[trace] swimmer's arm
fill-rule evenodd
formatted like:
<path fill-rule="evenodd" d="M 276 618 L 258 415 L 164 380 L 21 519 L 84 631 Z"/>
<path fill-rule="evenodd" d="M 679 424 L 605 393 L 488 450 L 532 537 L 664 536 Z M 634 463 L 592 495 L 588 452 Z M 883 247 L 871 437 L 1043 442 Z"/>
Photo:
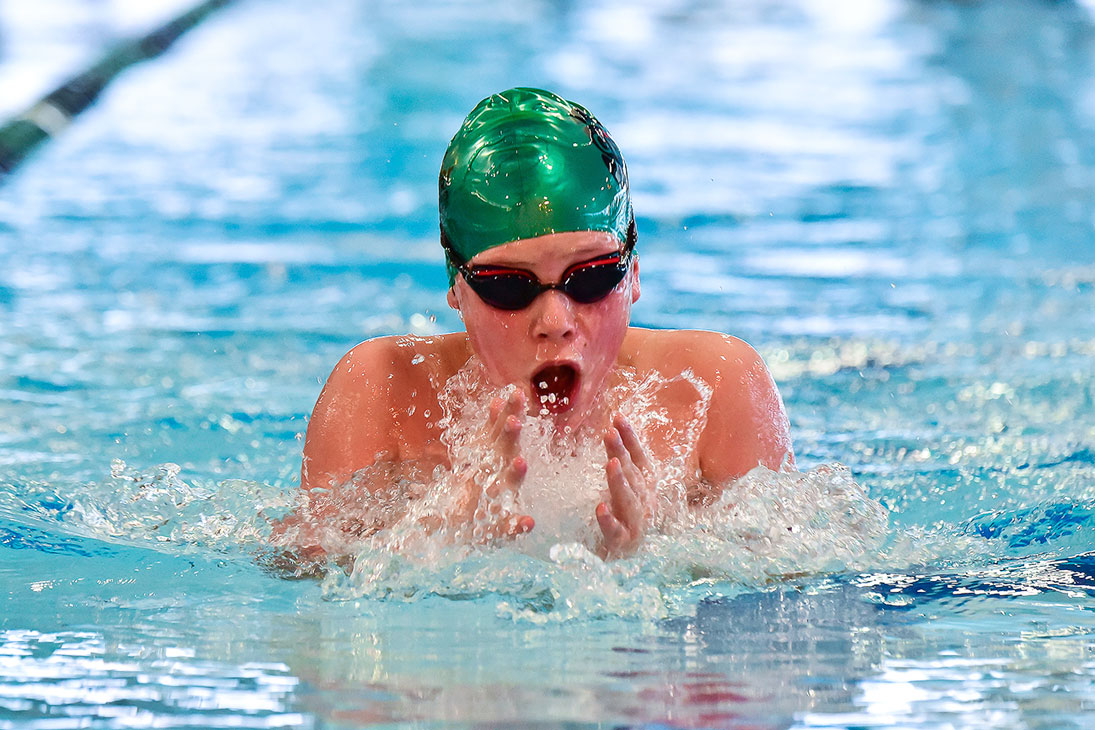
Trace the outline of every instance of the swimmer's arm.
<path fill-rule="evenodd" d="M 271 543 L 292 552 L 275 554 L 275 569 L 303 575 L 320 569 L 329 552 L 339 553 L 340 532 L 359 534 L 361 529 L 372 527 L 371 511 L 358 507 L 343 525 L 339 512 L 346 507 L 346 499 L 366 499 L 394 482 L 389 474 L 394 440 L 390 436 L 392 429 L 382 416 L 388 413 L 390 360 L 376 340 L 360 344 L 344 356 L 331 373 L 316 403 L 307 429 L 301 473 L 301 488 L 305 495 L 300 508 L 274 523 L 271 535 Z M 335 494 L 330 488 L 348 483 L 359 473 L 369 477 L 362 484 L 365 494 Z M 335 530 L 321 529 L 334 524 Z"/>
<path fill-rule="evenodd" d="M 745 342 L 729 336 L 707 333 L 707 339 L 701 372 L 697 372 L 713 389 L 707 424 L 698 444 L 699 461 L 702 483 L 698 491 L 704 504 L 717 498 L 721 489 L 759 465 L 778 471 L 783 466 L 794 467 L 794 458 L 788 419 L 776 384 L 759 354 Z"/>
<path fill-rule="evenodd" d="M 392 401 L 392 359 L 383 340 L 372 340 L 360 344 L 344 356 L 330 375 L 315 405 L 307 430 L 302 461 L 301 489 L 326 488 L 346 482 L 359 470 L 385 458 L 395 459 L 398 448 L 395 438 L 390 405 Z"/>

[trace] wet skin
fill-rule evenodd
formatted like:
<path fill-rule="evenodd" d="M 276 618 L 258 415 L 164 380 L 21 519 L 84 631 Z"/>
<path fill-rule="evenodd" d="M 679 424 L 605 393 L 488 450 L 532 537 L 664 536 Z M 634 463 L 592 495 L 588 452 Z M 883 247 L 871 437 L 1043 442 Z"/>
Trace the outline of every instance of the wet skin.
<path fill-rule="evenodd" d="M 527 393 L 531 413 L 539 412 L 542 404 L 535 391 L 535 375 L 547 366 L 565 364 L 577 372 L 577 387 L 570 397 L 570 407 L 555 416 L 560 426 L 576 425 L 587 419 L 608 374 L 615 366 L 628 326 L 631 306 L 641 295 L 635 262 L 621 283 L 602 300 L 582 305 L 559 291 L 545 291 L 524 309 L 512 311 L 497 309 L 483 302 L 460 276 L 448 293 L 448 304 L 459 311 L 466 328 L 469 345 L 485 366 L 488 378 L 496 385 L 515 384 Z M 493 266 L 527 270 L 544 282 L 557 282 L 571 265 L 617 251 L 619 241 L 609 233 L 584 232 L 555 234 L 515 242 L 484 251 L 471 260 L 472 266 Z"/>
<path fill-rule="evenodd" d="M 628 274 L 606 298 L 584 305 L 555 290 L 544 292 L 524 309 L 506 312 L 484 303 L 459 275 L 447 298 L 463 319 L 467 332 L 428 337 L 388 337 L 367 341 L 352 349 L 335 368 L 321 394 L 308 427 L 302 471 L 303 489 L 341 484 L 365 467 L 382 464 L 423 473 L 449 463 L 434 426 L 441 412 L 437 396 L 446 381 L 475 355 L 482 363 L 487 377 L 495 386 L 516 385 L 508 399 L 496 398 L 491 407 L 485 439 L 507 466 L 494 488 L 518 493 L 528 467 L 520 451 L 521 414 L 541 412 L 536 381 L 544 366 L 565 366 L 576 374 L 565 407 L 553 406 L 551 415 L 560 428 L 586 426 L 602 434 L 609 497 L 591 515 L 601 530 L 600 552 L 606 559 L 631 554 L 641 541 L 653 501 L 650 463 L 668 458 L 674 445 L 649 436 L 646 449 L 624 417 L 601 410 L 595 395 L 617 382 L 621 368 L 633 369 L 641 377 L 655 371 L 668 379 L 690 369 L 713 389 L 707 422 L 693 454 L 688 489 L 699 509 L 714 499 L 727 486 L 758 464 L 774 469 L 793 464 L 787 419 L 775 385 L 757 353 L 741 340 L 717 333 L 691 330 L 657 331 L 629 327 L 630 307 L 639 297 L 638 264 L 634 258 Z M 570 266 L 619 249 L 619 241 L 605 232 L 572 232 L 521 240 L 486 250 L 472 259 L 471 264 L 525 269 L 544 282 L 557 282 Z M 685 423 L 694 417 L 695 391 L 685 387 L 678 395 L 670 391 L 660 404 L 674 423 Z M 514 535 L 535 528 L 528 515 L 497 515 L 492 537 Z M 467 485 L 450 516 L 454 526 L 472 519 L 479 496 L 474 485 Z"/>

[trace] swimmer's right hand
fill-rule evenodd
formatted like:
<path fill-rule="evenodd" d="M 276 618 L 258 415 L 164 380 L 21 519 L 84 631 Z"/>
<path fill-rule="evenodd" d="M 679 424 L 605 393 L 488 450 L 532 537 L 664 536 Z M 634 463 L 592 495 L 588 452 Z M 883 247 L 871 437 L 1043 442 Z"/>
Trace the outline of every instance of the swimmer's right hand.
<path fill-rule="evenodd" d="M 494 453 L 501 460 L 501 470 L 489 469 L 485 485 L 474 477 L 468 478 L 453 515 L 458 525 L 457 532 L 467 532 L 473 542 L 485 542 L 500 538 L 512 538 L 531 530 L 535 523 L 531 516 L 514 514 L 503 507 L 503 496 L 510 495 L 510 504 L 516 504 L 519 490 L 527 471 L 527 463 L 520 453 L 521 416 L 527 408 L 527 398 L 523 391 L 515 390 L 505 399 L 498 397 L 492 401 L 487 426 L 486 436 Z"/>

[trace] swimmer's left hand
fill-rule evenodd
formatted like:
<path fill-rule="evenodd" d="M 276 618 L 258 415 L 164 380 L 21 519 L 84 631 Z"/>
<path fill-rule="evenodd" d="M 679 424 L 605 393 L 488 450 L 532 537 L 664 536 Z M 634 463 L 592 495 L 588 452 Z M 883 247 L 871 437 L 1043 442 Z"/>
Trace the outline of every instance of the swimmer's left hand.
<path fill-rule="evenodd" d="M 602 533 L 602 558 L 609 559 L 623 557 L 632 553 L 641 541 L 645 526 L 652 512 L 654 499 L 652 481 L 649 475 L 650 461 L 633 428 L 622 416 L 617 416 L 604 436 L 604 443 L 608 459 L 605 469 L 609 490 L 609 500 L 596 505 L 596 518 Z"/>

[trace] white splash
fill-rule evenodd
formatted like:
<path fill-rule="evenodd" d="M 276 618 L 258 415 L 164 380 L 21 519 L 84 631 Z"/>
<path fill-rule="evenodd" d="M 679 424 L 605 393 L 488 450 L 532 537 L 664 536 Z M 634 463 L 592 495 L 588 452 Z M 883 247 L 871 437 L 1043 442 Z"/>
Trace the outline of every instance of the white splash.
<path fill-rule="evenodd" d="M 206 485 L 186 482 L 175 464 L 165 464 L 144 473 L 115 462 L 109 480 L 88 486 L 72 503 L 64 521 L 98 537 L 154 544 L 165 550 L 250 554 L 283 573 L 323 575 L 322 590 L 332 600 L 366 598 L 411 601 L 434 595 L 454 599 L 493 597 L 495 609 L 502 616 L 537 622 L 596 616 L 656 618 L 694 609 L 698 594 L 757 589 L 778 582 L 833 573 L 861 572 L 967 555 L 970 540 L 958 544 L 955 534 L 920 535 L 890 530 L 887 513 L 840 465 L 821 467 L 808 472 L 773 471 L 758 467 L 726 488 L 714 504 L 692 505 L 685 485 L 710 399 L 710 388 L 689 372 L 672 379 L 626 372 L 601 395 L 593 423 L 604 424 L 617 412 L 629 420 L 643 442 L 665 438 L 667 456 L 652 469 L 656 499 L 647 534 L 633 557 L 607 562 L 598 557 L 598 534 L 593 510 L 608 495 L 602 433 L 586 426 L 557 432 L 554 419 L 526 416 L 519 441 L 529 469 L 517 493 L 497 488 L 502 465 L 485 437 L 491 399 L 509 394 L 488 384 L 478 363 L 472 362 L 446 383 L 439 400 L 443 412 L 437 426 L 452 465 L 429 469 L 383 462 L 358 473 L 346 485 L 305 495 L 243 480 Z M 493 526 L 508 514 L 533 516 L 535 529 L 516 538 L 498 537 Z M 692 417 L 673 423 L 661 405 L 670 389 L 678 402 L 682 391 L 693 394 Z M 307 552 L 270 557 L 273 550 L 318 544 L 326 551 L 322 564 L 308 563 Z M 302 499 L 287 521 L 275 520 Z"/>
<path fill-rule="evenodd" d="M 517 494 L 496 487 L 503 466 L 485 437 L 491 399 L 510 394 L 487 384 L 479 364 L 473 361 L 449 380 L 439 398 L 444 413 L 438 425 L 452 465 L 404 482 L 394 491 L 404 500 L 396 508 L 388 490 L 357 499 L 370 515 L 364 522 L 377 528 L 360 531 L 354 540 L 329 540 L 354 557 L 349 571 L 330 571 L 323 584 L 327 595 L 335 599 L 366 597 L 412 600 L 429 595 L 471 598 L 491 594 L 506 596 L 498 611 L 532 620 L 555 620 L 590 614 L 661 616 L 672 610 L 666 590 L 699 582 L 724 581 L 757 587 L 790 576 L 854 569 L 878 556 L 888 532 L 887 512 L 869 497 L 844 467 L 825 467 L 809 472 L 775 472 L 759 467 L 726 489 L 716 503 L 702 507 L 690 504 L 685 477 L 706 418 L 711 389 L 690 372 L 674 378 L 640 377 L 625 370 L 616 384 L 603 393 L 596 407 L 601 414 L 623 414 L 644 442 L 656 433 L 671 445 L 669 457 L 653 466 L 656 500 L 649 531 L 635 556 L 607 563 L 597 556 L 599 531 L 594 516 L 595 505 L 607 499 L 606 456 L 600 432 L 583 426 L 560 434 L 551 418 L 525 416 L 519 442 L 529 468 Z M 673 422 L 658 402 L 670 389 L 688 387 L 694 395 L 693 415 L 684 422 Z M 536 523 L 532 531 L 516 538 L 492 538 L 494 522 L 508 514 L 533 516 Z M 477 501 L 471 526 L 452 522 L 452 515 L 465 510 L 469 493 Z M 367 469 L 354 480 L 357 485 L 376 480 L 377 474 Z"/>

